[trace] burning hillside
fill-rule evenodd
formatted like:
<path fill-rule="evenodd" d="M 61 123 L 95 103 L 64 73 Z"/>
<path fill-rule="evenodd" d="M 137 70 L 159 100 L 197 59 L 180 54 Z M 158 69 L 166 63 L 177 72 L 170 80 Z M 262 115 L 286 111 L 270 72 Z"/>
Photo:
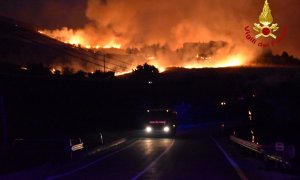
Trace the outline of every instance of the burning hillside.
<path fill-rule="evenodd" d="M 22 43 L 29 42 L 26 46 L 35 48 L 31 53 L 20 45 L 20 51 L 26 53 L 18 56 L 23 58 L 13 57 L 18 53 L 5 54 L 6 58 L 11 57 L 18 60 L 23 59 L 28 53 L 30 58 L 42 61 L 40 62 L 56 69 L 70 68 L 76 71 L 82 70 L 87 72 L 104 71 L 113 71 L 117 75 L 130 72 L 139 65 L 147 63 L 156 66 L 161 72 L 170 67 L 199 68 L 210 67 L 214 68 L 221 67 L 244 66 L 253 65 L 262 49 L 252 46 L 245 37 L 243 26 L 254 23 L 254 18 L 258 18 L 259 12 L 253 13 L 253 17 L 249 18 L 247 14 L 237 15 L 237 7 L 245 10 L 253 2 L 245 1 L 235 1 L 234 6 L 216 0 L 206 1 L 196 1 L 176 0 L 169 2 L 125 0 L 87 0 L 85 15 L 87 19 L 84 25 L 74 28 L 67 27 L 43 29 L 39 27 L 39 35 L 20 35 Z M 52 41 L 56 43 L 60 41 L 62 45 L 47 45 Z M 50 53 L 39 53 L 41 48 Z M 42 38 L 47 42 L 40 43 Z M 7 44 L 3 40 L 3 47 Z M 260 9 L 262 4 L 258 2 Z M 18 27 L 14 26 L 17 32 Z"/>
<path fill-rule="evenodd" d="M 129 71 L 139 64 L 149 63 L 156 66 L 162 71 L 168 67 L 182 67 L 191 68 L 214 67 L 243 66 L 248 64 L 254 58 L 257 53 L 252 47 L 248 47 L 243 44 L 244 36 L 240 34 L 240 30 L 231 27 L 240 27 L 240 22 L 245 21 L 242 17 L 232 16 L 227 13 L 226 22 L 222 14 L 223 8 L 218 6 L 214 7 L 210 3 L 204 2 L 188 2 L 181 0 L 175 0 L 170 6 L 170 2 L 142 1 L 129 0 L 125 1 L 117 0 L 102 1 L 96 0 L 89 0 L 87 4 L 86 15 L 89 21 L 83 28 L 73 29 L 65 27 L 56 30 L 41 29 L 39 32 L 66 43 L 100 52 L 106 52 L 105 48 L 112 49 L 122 49 L 123 53 L 131 57 L 118 60 L 127 62 L 126 67 L 121 70 L 123 72 Z M 207 11 L 208 7 L 215 8 L 214 12 Z M 225 26 L 223 22 L 230 23 L 230 26 Z M 205 10 L 201 7 L 207 7 Z M 112 63 L 119 63 L 115 61 Z"/>
<path fill-rule="evenodd" d="M 235 52 L 235 47 L 223 41 L 193 42 L 184 43 L 182 47 L 180 47 L 175 50 L 171 49 L 168 44 L 162 46 L 159 44 L 145 45 L 140 48 L 131 47 L 123 48 L 122 44 L 118 43 L 113 39 L 106 42 L 99 42 L 91 45 L 89 40 L 84 38 L 85 34 L 83 30 L 76 31 L 65 28 L 61 30 L 56 30 L 52 31 L 46 30 L 40 30 L 39 33 L 49 36 L 70 45 L 80 48 L 91 50 L 96 54 L 99 53 L 105 55 L 110 54 L 109 57 L 114 56 L 123 55 L 123 57 L 113 58 L 108 58 L 107 61 L 108 65 L 112 60 L 112 63 L 117 63 L 121 62 L 122 69 L 116 72 L 117 75 L 131 72 L 137 65 L 146 63 L 154 65 L 162 72 L 169 67 L 200 68 L 210 67 L 214 68 L 221 67 L 244 66 L 249 64 L 249 59 L 241 52 Z"/>
<path fill-rule="evenodd" d="M 262 11 L 264 1 L 233 0 L 230 2 L 217 0 L 201 1 L 177 0 L 168 1 L 148 0 L 81 0 L 71 1 L 64 0 L 60 1 L 40 1 L 36 2 L 14 1 L 3 2 L 4 7 L 0 14 L 33 24 L 43 34 L 49 36 L 67 44 L 80 51 L 88 51 L 94 53 L 90 66 L 71 63 L 60 63 L 60 58 L 65 62 L 75 62 L 72 60 L 68 60 L 69 56 L 59 56 L 42 61 L 46 64 L 54 64 L 55 67 L 68 66 L 77 70 L 81 69 L 87 71 L 103 70 L 105 69 L 121 73 L 130 71 L 138 65 L 146 63 L 153 64 L 163 70 L 169 67 L 184 67 L 188 68 L 242 66 L 252 65 L 264 48 L 254 46 L 248 39 L 255 36 L 254 34 L 250 37 L 245 32 L 244 28 L 248 27 L 254 33 L 253 24 L 259 22 L 259 17 Z M 297 19 L 299 12 L 297 8 L 298 0 L 276 1 L 269 0 L 270 6 L 275 23 L 280 27 L 275 34 L 279 40 L 287 26 L 288 32 L 282 42 L 277 46 L 272 47 L 272 51 L 276 54 L 281 54 L 285 50 L 299 58 L 299 50 L 297 46 L 299 41 Z M 204 51 L 198 48 L 203 44 L 225 41 L 227 46 L 213 46 Z M 191 50 L 190 55 L 186 50 L 186 43 L 195 44 L 199 51 Z M 153 47 L 156 54 L 145 54 L 142 49 Z M 105 58 L 105 54 L 113 55 L 114 60 Z M 265 41 L 274 40 L 266 37 Z M 104 68 L 104 61 L 108 68 Z M 94 63 L 100 63 L 100 65 L 92 65 Z M 283 12 L 282 8 L 289 10 Z M 259 38 L 257 45 L 261 43 Z"/>

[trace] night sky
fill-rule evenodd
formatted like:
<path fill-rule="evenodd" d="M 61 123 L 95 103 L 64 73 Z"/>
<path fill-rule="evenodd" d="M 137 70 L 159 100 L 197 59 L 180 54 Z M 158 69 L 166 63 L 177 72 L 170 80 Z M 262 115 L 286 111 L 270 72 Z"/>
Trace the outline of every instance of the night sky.
<path fill-rule="evenodd" d="M 87 21 L 85 14 L 86 4 L 86 0 L 0 0 L 0 15 L 9 17 L 26 22 L 42 27 L 47 28 L 53 29 L 60 28 L 66 26 L 72 28 L 82 27 Z"/>
<path fill-rule="evenodd" d="M 197 37 L 196 41 L 208 41 L 204 37 L 213 38 L 212 34 L 218 37 L 226 38 L 231 35 L 231 41 L 240 41 L 244 40 L 243 29 L 246 25 L 252 25 L 258 21 L 258 18 L 265 0 L 232 0 L 228 1 L 220 0 L 197 0 L 199 1 L 179 0 L 161 1 L 153 0 L 83 0 L 2 0 L 0 3 L 0 15 L 9 17 L 29 23 L 45 29 L 59 29 L 63 27 L 74 28 L 84 28 L 88 22 L 96 22 L 95 27 L 102 30 L 98 32 L 109 34 L 101 29 L 103 27 L 112 31 L 119 36 L 127 36 L 131 38 L 128 42 L 138 41 L 139 42 L 152 43 L 155 41 L 161 42 L 159 37 L 166 37 L 167 42 L 182 44 L 181 41 L 176 42 L 177 35 L 172 38 L 170 34 L 178 31 L 178 23 L 185 24 L 184 28 L 199 24 L 207 29 L 198 30 L 203 34 L 203 39 Z M 300 14 L 299 10 L 300 4 L 300 0 L 269 0 L 275 23 L 278 23 L 280 27 L 287 26 L 289 30 L 284 40 L 279 46 L 274 48 L 275 53 L 280 53 L 285 50 L 294 55 L 300 57 L 299 45 L 300 39 L 300 25 L 299 20 Z M 189 32 L 194 35 L 198 32 Z M 182 33 L 188 36 L 189 33 Z M 191 40 L 191 37 L 184 40 Z M 191 22 L 187 25 L 186 21 Z M 210 35 L 206 35 L 209 31 Z"/>

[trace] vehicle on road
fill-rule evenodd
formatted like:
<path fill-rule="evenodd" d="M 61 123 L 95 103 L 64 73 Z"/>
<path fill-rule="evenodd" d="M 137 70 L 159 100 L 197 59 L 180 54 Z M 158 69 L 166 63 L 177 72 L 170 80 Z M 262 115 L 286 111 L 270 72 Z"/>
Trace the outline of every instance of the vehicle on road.
<path fill-rule="evenodd" d="M 145 133 L 148 135 L 160 135 L 158 134 L 165 135 L 175 135 L 176 131 L 176 126 L 177 126 L 176 122 L 177 116 L 177 112 L 169 109 L 148 109 L 144 117 L 145 123 Z"/>

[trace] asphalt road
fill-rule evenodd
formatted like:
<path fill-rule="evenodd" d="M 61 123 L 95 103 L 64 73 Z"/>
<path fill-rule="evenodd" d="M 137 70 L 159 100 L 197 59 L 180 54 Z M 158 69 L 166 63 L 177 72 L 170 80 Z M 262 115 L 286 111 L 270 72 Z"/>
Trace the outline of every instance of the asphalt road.
<path fill-rule="evenodd" d="M 186 134 L 182 133 L 175 138 L 140 138 L 120 148 L 102 155 L 91 162 L 83 165 L 77 168 L 48 178 L 49 179 L 228 179 L 232 180 L 241 178 L 236 169 L 231 164 L 215 141 L 207 134 Z"/>

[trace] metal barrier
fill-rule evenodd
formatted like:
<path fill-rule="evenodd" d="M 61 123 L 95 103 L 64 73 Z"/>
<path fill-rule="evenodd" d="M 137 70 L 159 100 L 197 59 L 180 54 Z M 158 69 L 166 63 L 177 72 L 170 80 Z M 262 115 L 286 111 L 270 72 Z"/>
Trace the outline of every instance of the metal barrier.
<path fill-rule="evenodd" d="M 232 135 L 230 136 L 230 140 L 240 145 L 245 147 L 258 153 L 263 154 L 265 152 L 264 149 L 267 146 L 265 146 L 255 143 L 250 142 L 236 137 Z"/>
<path fill-rule="evenodd" d="M 290 166 L 290 162 L 289 161 L 295 157 L 289 157 L 284 151 L 282 154 L 278 154 L 275 150 L 276 149 L 272 146 L 261 145 L 259 144 L 244 140 L 236 137 L 232 135 L 230 137 L 230 140 L 240 145 L 258 153 L 264 155 L 264 157 L 270 160 L 278 162 L 283 164 L 284 167 L 286 167 Z"/>

